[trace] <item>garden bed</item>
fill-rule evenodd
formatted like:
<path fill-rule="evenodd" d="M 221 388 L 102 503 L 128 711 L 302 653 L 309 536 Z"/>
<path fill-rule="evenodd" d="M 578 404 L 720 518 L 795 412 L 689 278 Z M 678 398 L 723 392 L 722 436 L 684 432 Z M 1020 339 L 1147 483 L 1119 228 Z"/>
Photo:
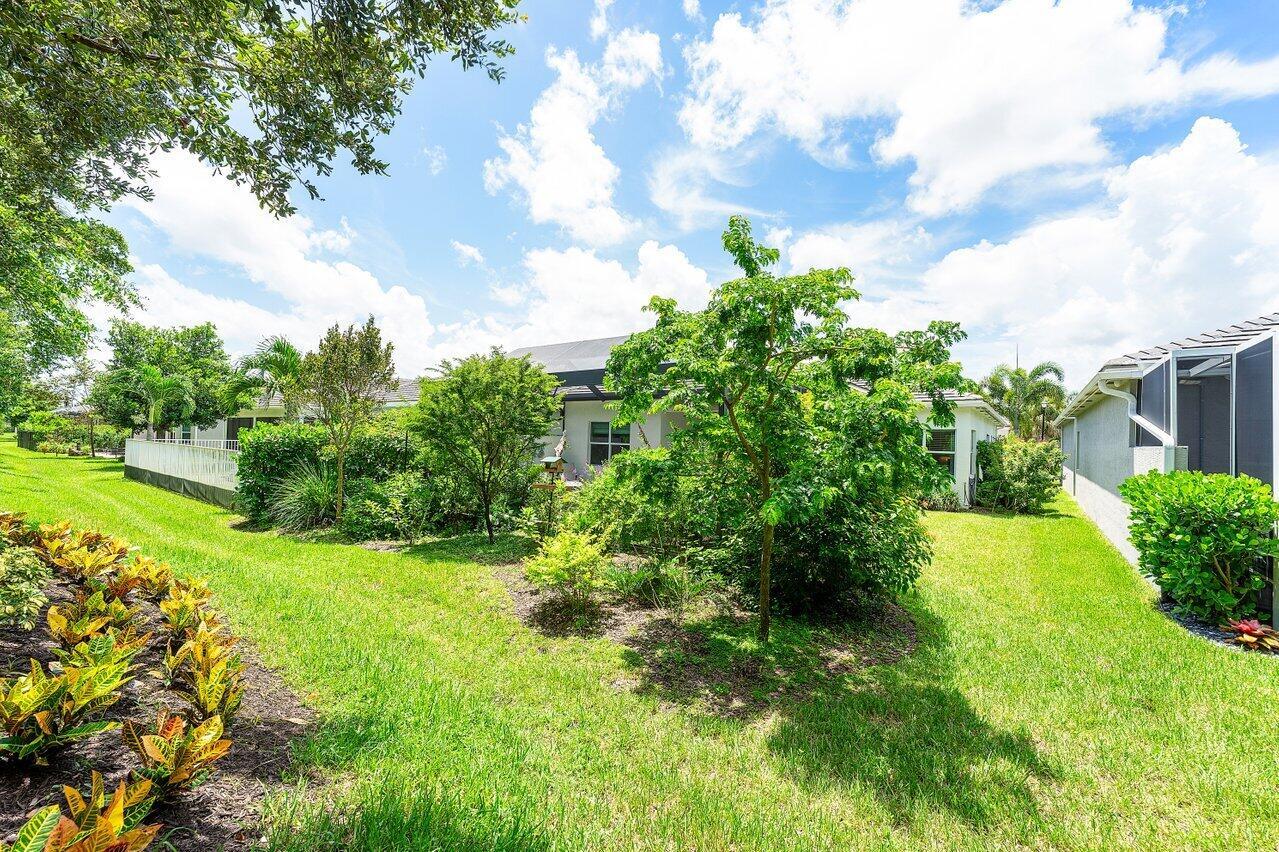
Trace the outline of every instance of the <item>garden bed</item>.
<path fill-rule="evenodd" d="M 154 808 L 147 821 L 164 823 L 161 835 L 175 850 L 231 850 L 256 848 L 260 834 L 256 826 L 262 801 L 273 787 L 278 787 L 291 762 L 290 742 L 308 733 L 313 723 L 313 714 L 243 641 L 236 647 L 246 666 L 243 677 L 245 695 L 231 735 L 235 743 L 206 783 Z M 29 814 L 41 806 L 63 803 L 62 785 L 87 790 L 92 769 L 102 772 L 110 789 L 138 764 L 135 755 L 125 746 L 118 728 L 80 741 L 50 755 L 48 766 L 17 765 L 7 767 L 0 774 L 0 836 L 8 843 Z M 152 672 L 161 666 L 163 651 L 156 608 L 149 603 L 138 603 L 137 627 L 156 635 L 135 659 L 134 679 L 124 686 L 121 700 L 111 708 L 108 719 L 152 722 L 161 705 L 178 706 Z M 34 629 L 0 628 L 0 672 L 6 675 L 28 671 L 31 658 L 45 665 L 54 659 L 55 645 L 42 621 Z M 47 591 L 52 605 L 72 600 L 71 583 L 57 575 Z"/>

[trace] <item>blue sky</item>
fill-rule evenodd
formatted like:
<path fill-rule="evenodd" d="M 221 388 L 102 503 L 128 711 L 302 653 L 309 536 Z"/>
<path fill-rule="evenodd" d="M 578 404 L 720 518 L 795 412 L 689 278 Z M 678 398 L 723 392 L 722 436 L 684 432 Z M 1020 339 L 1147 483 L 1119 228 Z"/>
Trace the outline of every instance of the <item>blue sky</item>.
<path fill-rule="evenodd" d="M 277 332 L 309 347 L 325 326 L 374 313 L 396 345 L 401 373 L 416 374 L 445 357 L 482 349 L 626 333 L 647 322 L 639 307 L 656 291 L 696 308 L 714 283 L 732 275 L 717 241 L 729 211 L 750 212 L 758 233 L 783 249 L 782 271 L 843 264 L 855 273 L 864 298 L 849 310 L 856 321 L 896 330 L 937 318 L 960 320 L 971 336 L 956 352 L 974 378 L 1020 349 L 1022 360 L 1061 360 L 1076 387 L 1108 356 L 1279 308 L 1279 4 L 1225 1 L 1135 5 L 1127 0 L 1016 0 L 970 3 L 954 0 L 779 0 L 758 4 L 681 0 L 524 0 L 527 22 L 503 34 L 517 47 L 502 84 L 440 61 L 408 98 L 395 130 L 378 145 L 390 175 L 360 176 L 343 166 L 320 182 L 324 201 L 296 197 L 301 216 L 281 223 L 259 210 L 250 196 L 181 153 L 157 156 L 154 203 L 125 203 L 110 215 L 130 240 L 147 321 L 171 325 L 214 320 L 233 352 Z"/>

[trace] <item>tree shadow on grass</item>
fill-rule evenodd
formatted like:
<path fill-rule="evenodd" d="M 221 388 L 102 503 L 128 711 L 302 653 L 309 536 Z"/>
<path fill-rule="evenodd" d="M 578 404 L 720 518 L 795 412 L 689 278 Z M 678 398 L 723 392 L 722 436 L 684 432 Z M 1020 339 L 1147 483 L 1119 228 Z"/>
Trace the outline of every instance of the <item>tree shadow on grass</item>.
<path fill-rule="evenodd" d="M 1027 735 L 999 729 L 983 718 L 949 679 L 953 667 L 945 625 L 916 600 L 909 613 L 889 604 L 879 615 L 837 629 L 779 620 L 767 647 L 761 651 L 753 643 L 754 620 L 735 616 L 682 627 L 668 620 L 655 622 L 629 642 L 628 657 L 641 680 L 635 691 L 693 710 L 695 716 L 747 723 L 767 714 L 775 720 L 766 744 L 793 778 L 825 789 L 832 779 L 871 790 L 899 823 L 907 824 L 942 809 L 975 827 L 1001 823 L 1030 826 L 1040 819 L 1033 793 L 1036 785 L 1053 780 L 1055 773 Z"/>
<path fill-rule="evenodd" d="M 489 542 L 484 533 L 464 533 L 425 541 L 407 547 L 401 552 L 429 563 L 447 562 L 452 563 L 469 561 L 487 565 L 514 564 L 533 554 L 537 548 L 535 541 L 527 536 L 515 534 L 504 534 L 496 536 L 494 542 Z"/>

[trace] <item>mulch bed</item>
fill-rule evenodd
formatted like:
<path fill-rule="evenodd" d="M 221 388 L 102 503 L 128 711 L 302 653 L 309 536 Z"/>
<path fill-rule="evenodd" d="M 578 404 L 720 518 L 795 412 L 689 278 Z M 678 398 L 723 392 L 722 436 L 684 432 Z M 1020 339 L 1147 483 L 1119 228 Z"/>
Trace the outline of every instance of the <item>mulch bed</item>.
<path fill-rule="evenodd" d="M 495 573 L 508 589 L 516 617 L 530 628 L 550 637 L 576 636 L 609 639 L 626 646 L 636 674 L 613 683 L 615 689 L 656 694 L 664 707 L 693 706 L 715 715 L 742 719 L 762 715 L 784 703 L 801 701 L 842 682 L 847 674 L 869 667 L 894 663 L 911 653 L 917 645 L 917 628 L 908 611 L 887 600 L 846 623 L 814 629 L 811 642 L 791 647 L 773 645 L 765 658 L 716 647 L 711 634 L 747 635 L 754 631 L 755 616 L 736 608 L 723 608 L 682 620 L 665 607 L 647 607 L 629 600 L 603 600 L 592 614 L 564 610 L 554 594 L 540 591 L 525 579 L 519 563 L 497 566 Z"/>
<path fill-rule="evenodd" d="M 230 752 L 215 764 L 215 771 L 204 784 L 172 801 L 157 804 L 146 821 L 165 824 L 160 836 L 175 850 L 235 850 L 260 848 L 259 816 L 261 804 L 268 790 L 279 787 L 291 761 L 290 742 L 310 732 L 315 716 L 271 669 L 267 668 L 244 639 L 236 647 L 245 663 L 243 704 L 228 735 L 234 742 Z M 87 792 L 93 768 L 103 773 L 109 793 L 137 762 L 116 730 L 94 736 L 49 755 L 49 766 L 0 765 L 0 837 L 8 843 L 31 812 L 50 803 L 65 806 L 62 784 Z M 163 703 L 178 711 L 183 701 L 165 691 L 151 671 L 161 668 L 164 644 L 156 637 L 135 659 L 134 679 L 124 686 L 122 698 L 105 712 L 105 719 L 152 722 Z M 30 631 L 14 628 L 0 630 L 0 671 L 8 675 L 29 671 L 31 657 L 45 664 L 54 659 L 55 646 L 43 622 Z M 153 604 L 134 599 L 139 629 L 159 633 L 159 613 Z M 72 600 L 70 584 L 59 576 L 48 593 L 52 604 Z"/>

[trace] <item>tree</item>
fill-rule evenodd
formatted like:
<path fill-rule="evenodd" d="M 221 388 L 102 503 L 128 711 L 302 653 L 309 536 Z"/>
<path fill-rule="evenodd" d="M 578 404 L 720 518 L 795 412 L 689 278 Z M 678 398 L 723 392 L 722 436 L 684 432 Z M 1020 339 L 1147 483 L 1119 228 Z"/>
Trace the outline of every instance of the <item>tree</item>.
<path fill-rule="evenodd" d="M 280 396 L 285 412 L 285 420 L 295 420 L 300 406 L 301 393 L 300 380 L 303 356 L 295 346 L 281 335 L 264 339 L 253 353 L 240 359 L 237 365 L 237 375 L 228 391 L 238 407 L 247 396 Z"/>
<path fill-rule="evenodd" d="M 191 327 L 157 328 L 126 320 L 115 320 L 107 334 L 112 353 L 104 372 L 96 377 L 88 400 L 107 423 L 129 430 L 143 423 L 166 426 L 189 423 L 200 428 L 207 428 L 237 410 L 226 389 L 234 376 L 228 356 L 214 326 L 208 323 Z M 174 397 L 165 402 L 159 417 L 150 417 L 148 400 L 139 392 L 138 371 L 148 365 L 163 375 L 180 377 L 186 380 L 192 404 L 188 411 L 182 399 Z"/>
<path fill-rule="evenodd" d="M 1056 362 L 1042 362 L 1028 371 L 1020 366 L 999 365 L 979 383 L 981 394 L 994 409 L 1009 420 L 1016 436 L 1028 440 L 1033 439 L 1038 422 L 1050 423 L 1065 404 L 1064 371 Z"/>
<path fill-rule="evenodd" d="M 748 220 L 735 215 L 723 235 L 723 245 L 745 276 L 720 284 L 703 311 L 681 312 L 673 300 L 654 296 L 647 308 L 657 315 L 656 325 L 615 348 L 607 364 L 606 383 L 621 397 L 618 420 L 635 423 L 653 411 L 672 410 L 684 414 L 688 427 L 677 434 L 679 442 L 698 444 L 749 471 L 751 509 L 760 524 L 758 572 L 759 638 L 767 642 L 770 621 L 771 565 L 776 527 L 784 521 L 810 516 L 835 495 L 829 490 L 810 487 L 821 460 L 811 452 L 816 440 L 812 388 L 820 386 L 833 395 L 857 393 L 858 381 L 874 393 L 909 384 L 933 397 L 935 417 L 943 423 L 953 409 L 941 392 L 960 385 L 959 366 L 948 361 L 948 346 L 963 335 L 954 323 L 934 323 L 927 332 L 911 332 L 894 338 L 876 330 L 850 328 L 840 303 L 857 298 L 848 268 L 810 270 L 805 274 L 777 277 L 769 270 L 778 261 L 778 251 L 755 243 Z M 923 440 L 917 423 L 913 434 Z"/>
<path fill-rule="evenodd" d="M 488 540 L 494 540 L 493 507 L 534 460 L 539 441 L 550 431 L 559 409 L 554 395 L 557 379 L 524 357 L 512 358 L 495 348 L 490 353 L 442 363 L 443 376 L 424 385 L 414 426 L 430 449 L 464 479 L 480 498 Z"/>
<path fill-rule="evenodd" d="M 40 372 L 57 366 L 63 359 L 84 354 L 94 327 L 82 309 L 85 303 L 95 301 L 123 310 L 135 303 L 134 292 L 124 277 L 131 269 L 122 235 L 98 221 L 69 214 L 52 202 L 42 203 L 12 191 L 12 176 L 5 173 L 3 123 L 0 119 L 0 301 L 11 325 L 20 330 L 33 368 Z M 0 330 L 1 340 L 14 331 Z"/>
<path fill-rule="evenodd" d="M 318 420 L 326 430 L 335 453 L 337 473 L 336 520 L 340 521 L 343 513 L 346 455 L 356 431 L 371 419 L 385 393 L 396 386 L 392 356 L 393 345 L 382 343 L 380 331 L 370 315 L 363 327 L 350 326 L 344 331 L 336 324 L 327 331 L 315 352 L 307 353 L 302 362 L 300 377 L 303 401 L 315 406 Z"/>
<path fill-rule="evenodd" d="M 247 184 L 267 208 L 280 214 L 293 211 L 287 195 L 294 183 L 319 196 L 308 174 L 328 175 L 339 148 L 349 152 L 352 166 L 360 173 L 383 173 L 387 165 L 376 157 L 373 140 L 390 129 L 414 77 L 423 77 L 435 56 L 449 56 L 500 81 L 500 60 L 512 53 L 509 45 L 489 32 L 517 21 L 516 0 L 409 0 L 365 2 L 338 0 L 211 0 L 183 5 L 179 15 L 168 5 L 140 0 L 28 0 L 0 5 L 0 171 L 12 176 L 20 195 L 63 200 L 79 208 L 104 205 L 128 192 L 145 196 L 149 154 L 158 147 L 182 146 L 239 184 Z"/>
<path fill-rule="evenodd" d="M 166 408 L 171 412 L 176 405 L 179 414 L 178 423 L 191 417 L 195 404 L 189 379 L 182 375 L 165 375 L 155 366 L 146 364 L 133 371 L 134 391 L 143 402 L 147 428 L 147 438 L 153 440 L 156 428 L 175 424 L 166 419 Z"/>

